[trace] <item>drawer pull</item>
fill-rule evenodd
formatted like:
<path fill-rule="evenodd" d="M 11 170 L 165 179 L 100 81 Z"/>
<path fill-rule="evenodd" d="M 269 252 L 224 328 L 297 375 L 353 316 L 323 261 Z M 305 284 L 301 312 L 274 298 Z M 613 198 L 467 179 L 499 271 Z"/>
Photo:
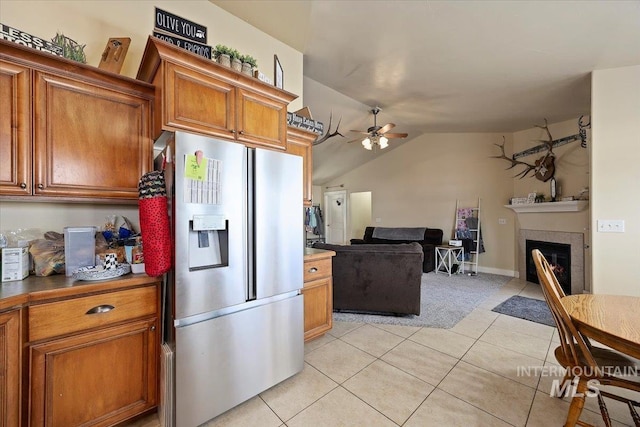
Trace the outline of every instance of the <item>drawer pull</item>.
<path fill-rule="evenodd" d="M 85 314 L 89 315 L 94 314 L 105 313 L 110 311 L 114 309 L 115 307 L 111 305 L 100 305 L 95 307 L 94 307 L 87 311 Z"/>
<path fill-rule="evenodd" d="M 308 272 L 310 273 L 314 273 L 318 271 L 319 270 L 315 267 L 313 267 L 309 269 Z"/>

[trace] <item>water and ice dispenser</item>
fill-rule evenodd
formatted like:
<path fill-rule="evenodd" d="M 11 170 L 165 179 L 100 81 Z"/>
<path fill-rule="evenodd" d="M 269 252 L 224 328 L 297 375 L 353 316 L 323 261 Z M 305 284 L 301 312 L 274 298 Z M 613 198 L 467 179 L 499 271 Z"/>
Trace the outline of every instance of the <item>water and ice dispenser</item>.
<path fill-rule="evenodd" d="M 190 271 L 228 266 L 228 222 L 222 215 L 193 215 L 189 225 L 189 267 Z"/>

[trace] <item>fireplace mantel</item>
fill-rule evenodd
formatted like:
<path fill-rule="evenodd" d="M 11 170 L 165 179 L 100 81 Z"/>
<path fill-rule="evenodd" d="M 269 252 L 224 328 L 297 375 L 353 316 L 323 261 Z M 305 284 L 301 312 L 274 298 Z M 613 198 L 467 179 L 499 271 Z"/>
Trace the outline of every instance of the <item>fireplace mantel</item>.
<path fill-rule="evenodd" d="M 557 212 L 577 212 L 586 209 L 588 205 L 588 201 L 584 200 L 576 200 L 574 201 L 568 201 L 548 202 L 513 205 L 504 205 L 504 207 L 514 210 L 517 213 L 534 213 Z"/>

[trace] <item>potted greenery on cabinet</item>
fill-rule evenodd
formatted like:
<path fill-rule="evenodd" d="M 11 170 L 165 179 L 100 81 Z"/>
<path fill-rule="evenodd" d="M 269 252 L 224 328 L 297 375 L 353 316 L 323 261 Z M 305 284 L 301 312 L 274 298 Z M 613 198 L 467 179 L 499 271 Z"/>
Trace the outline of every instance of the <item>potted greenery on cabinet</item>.
<path fill-rule="evenodd" d="M 236 71 L 242 72 L 245 74 L 252 76 L 254 75 L 254 70 L 257 66 L 257 60 L 250 55 L 241 55 L 239 51 L 221 44 L 217 44 L 213 51 L 213 57 L 219 64 L 230 67 Z"/>
<path fill-rule="evenodd" d="M 241 55 L 236 49 L 232 49 L 230 54 L 231 60 L 231 68 L 236 71 L 240 72 L 242 69 L 242 64 Z"/>
<path fill-rule="evenodd" d="M 253 70 L 257 67 L 257 63 L 256 59 L 249 55 L 244 55 L 241 57 L 242 65 L 242 72 L 248 75 L 253 76 Z"/>
<path fill-rule="evenodd" d="M 214 54 L 214 59 L 220 64 L 229 67 L 231 66 L 231 55 L 232 49 L 223 45 L 219 44 L 215 46 L 213 54 Z"/>

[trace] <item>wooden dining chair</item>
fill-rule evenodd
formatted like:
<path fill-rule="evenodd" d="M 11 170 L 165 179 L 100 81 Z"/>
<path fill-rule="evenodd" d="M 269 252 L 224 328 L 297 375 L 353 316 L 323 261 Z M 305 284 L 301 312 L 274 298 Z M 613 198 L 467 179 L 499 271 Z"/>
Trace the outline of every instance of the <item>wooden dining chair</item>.
<path fill-rule="evenodd" d="M 637 360 L 612 350 L 593 346 L 587 338 L 579 332 L 566 309 L 561 303 L 561 299 L 565 294 L 556 277 L 552 268 L 539 250 L 535 249 L 532 254 L 543 293 L 556 324 L 561 344 L 555 349 L 554 354 L 559 364 L 567 370 L 563 383 L 578 378 L 577 394 L 573 397 L 566 421 L 565 427 L 572 427 L 576 425 L 592 427 L 592 425 L 579 420 L 585 401 L 585 394 L 590 391 L 595 379 L 599 385 L 605 385 L 640 392 L 640 379 L 636 377 L 632 380 L 610 374 L 628 371 L 638 372 L 640 368 Z M 597 397 L 602 417 L 607 427 L 611 427 L 611 422 L 603 396 L 623 402 L 628 406 L 636 427 L 640 427 L 640 418 L 636 409 L 640 406 L 640 402 L 606 391 L 599 390 Z"/>

